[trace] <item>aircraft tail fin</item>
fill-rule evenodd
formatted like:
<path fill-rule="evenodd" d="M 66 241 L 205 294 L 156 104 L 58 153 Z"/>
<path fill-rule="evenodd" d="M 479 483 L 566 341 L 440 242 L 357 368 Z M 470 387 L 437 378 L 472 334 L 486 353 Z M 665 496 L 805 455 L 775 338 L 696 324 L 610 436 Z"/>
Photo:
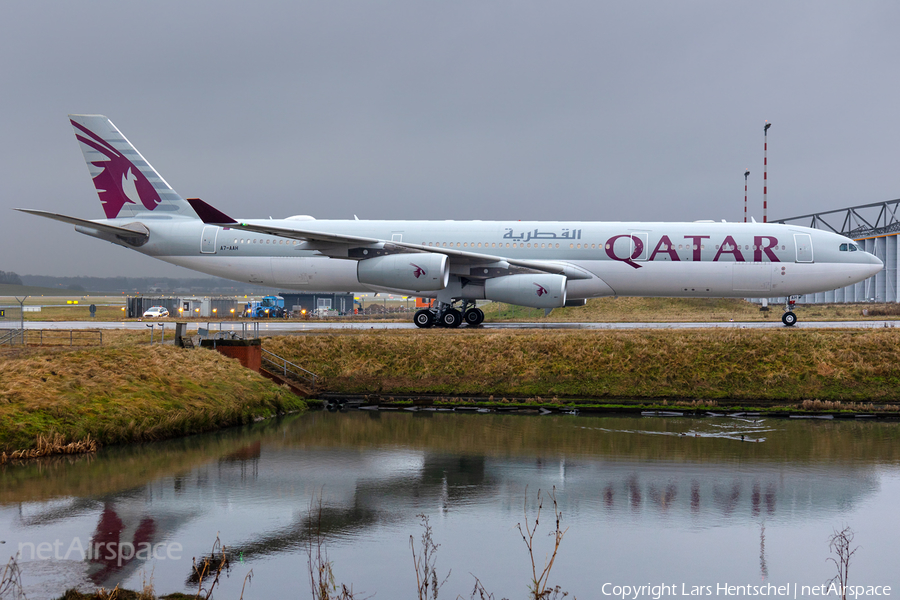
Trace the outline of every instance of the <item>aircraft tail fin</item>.
<path fill-rule="evenodd" d="M 68 115 L 74 130 L 107 218 L 134 218 L 139 214 L 148 212 L 183 215 L 196 218 L 196 214 L 188 203 L 178 195 L 106 116 L 100 115 Z"/>

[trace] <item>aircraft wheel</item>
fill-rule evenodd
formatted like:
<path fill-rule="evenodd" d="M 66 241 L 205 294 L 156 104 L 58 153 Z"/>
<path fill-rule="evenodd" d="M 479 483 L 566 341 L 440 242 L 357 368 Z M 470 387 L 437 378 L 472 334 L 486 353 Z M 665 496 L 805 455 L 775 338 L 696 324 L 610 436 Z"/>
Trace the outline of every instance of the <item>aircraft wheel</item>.
<path fill-rule="evenodd" d="M 457 309 L 447 309 L 441 318 L 440 325 L 447 328 L 455 328 L 459 327 L 462 321 L 462 315 Z"/>
<path fill-rule="evenodd" d="M 782 321 L 784 325 L 789 327 L 794 325 L 797 321 L 796 315 L 791 311 L 786 311 L 782 317 Z"/>
<path fill-rule="evenodd" d="M 464 319 L 467 325 L 472 327 L 480 325 L 484 320 L 484 315 L 483 311 L 477 308 L 471 308 L 464 313 Z"/>
<path fill-rule="evenodd" d="M 422 328 L 428 328 L 434 325 L 434 319 L 432 314 L 428 309 L 423 309 L 416 312 L 414 316 L 414 323 L 417 327 Z"/>

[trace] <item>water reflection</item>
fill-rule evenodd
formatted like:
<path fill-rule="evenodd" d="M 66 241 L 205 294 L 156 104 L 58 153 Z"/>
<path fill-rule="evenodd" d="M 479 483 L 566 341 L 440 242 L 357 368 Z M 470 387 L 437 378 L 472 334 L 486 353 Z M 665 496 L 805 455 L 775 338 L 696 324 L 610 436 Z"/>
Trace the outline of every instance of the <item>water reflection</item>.
<path fill-rule="evenodd" d="M 107 450 L 95 457 L 4 467 L 0 481 L 0 522 L 7 549 L 60 539 L 65 550 L 76 537 L 89 549 L 179 543 L 185 547 L 182 561 L 152 561 L 159 591 L 181 590 L 190 571 L 190 557 L 206 554 L 216 533 L 250 566 L 284 562 L 296 566 L 313 531 L 331 544 L 380 543 L 391 531 L 414 532 L 417 512 L 438 515 L 477 535 L 485 520 L 508 525 L 520 521 L 525 490 L 555 487 L 567 523 L 677 529 L 697 532 L 725 526 L 753 527 L 758 548 L 757 576 L 768 578 L 766 530 L 849 513 L 880 492 L 881 472 L 898 464 L 897 425 L 869 422 L 802 422 L 766 419 L 591 417 L 553 417 L 360 412 L 343 414 L 320 413 L 166 443 Z M 141 585 L 137 575 L 148 557 L 98 554 L 77 561 L 55 558 L 55 564 L 83 586 Z M 47 564 L 25 558 L 25 574 L 46 582 Z M 60 593 L 38 581 L 29 598 Z M 311 516 L 310 505 L 322 494 L 321 518 Z"/>

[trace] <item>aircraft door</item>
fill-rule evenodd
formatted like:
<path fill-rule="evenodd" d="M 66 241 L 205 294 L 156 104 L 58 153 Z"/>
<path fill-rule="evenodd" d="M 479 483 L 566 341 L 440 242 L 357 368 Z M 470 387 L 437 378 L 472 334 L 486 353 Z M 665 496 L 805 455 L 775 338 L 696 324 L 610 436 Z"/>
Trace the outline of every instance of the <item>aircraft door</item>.
<path fill-rule="evenodd" d="M 201 238 L 201 247 L 200 249 L 201 253 L 209 253 L 216 254 L 216 242 L 218 230 L 219 228 L 215 226 L 204 226 Z"/>
<path fill-rule="evenodd" d="M 794 234 L 796 253 L 796 262 L 801 263 L 809 263 L 813 262 L 813 249 L 811 237 L 809 234 Z"/>

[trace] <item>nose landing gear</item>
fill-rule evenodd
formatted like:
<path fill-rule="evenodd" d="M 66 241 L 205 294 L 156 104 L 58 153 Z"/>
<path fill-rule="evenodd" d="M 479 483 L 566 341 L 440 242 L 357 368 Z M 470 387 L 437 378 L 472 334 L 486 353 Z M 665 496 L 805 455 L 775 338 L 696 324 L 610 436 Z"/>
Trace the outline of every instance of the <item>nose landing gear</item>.
<path fill-rule="evenodd" d="M 790 327 L 796 324 L 797 320 L 797 315 L 793 312 L 796 301 L 793 297 L 787 297 L 786 300 L 785 311 L 782 316 L 782 321 L 785 326 Z"/>

